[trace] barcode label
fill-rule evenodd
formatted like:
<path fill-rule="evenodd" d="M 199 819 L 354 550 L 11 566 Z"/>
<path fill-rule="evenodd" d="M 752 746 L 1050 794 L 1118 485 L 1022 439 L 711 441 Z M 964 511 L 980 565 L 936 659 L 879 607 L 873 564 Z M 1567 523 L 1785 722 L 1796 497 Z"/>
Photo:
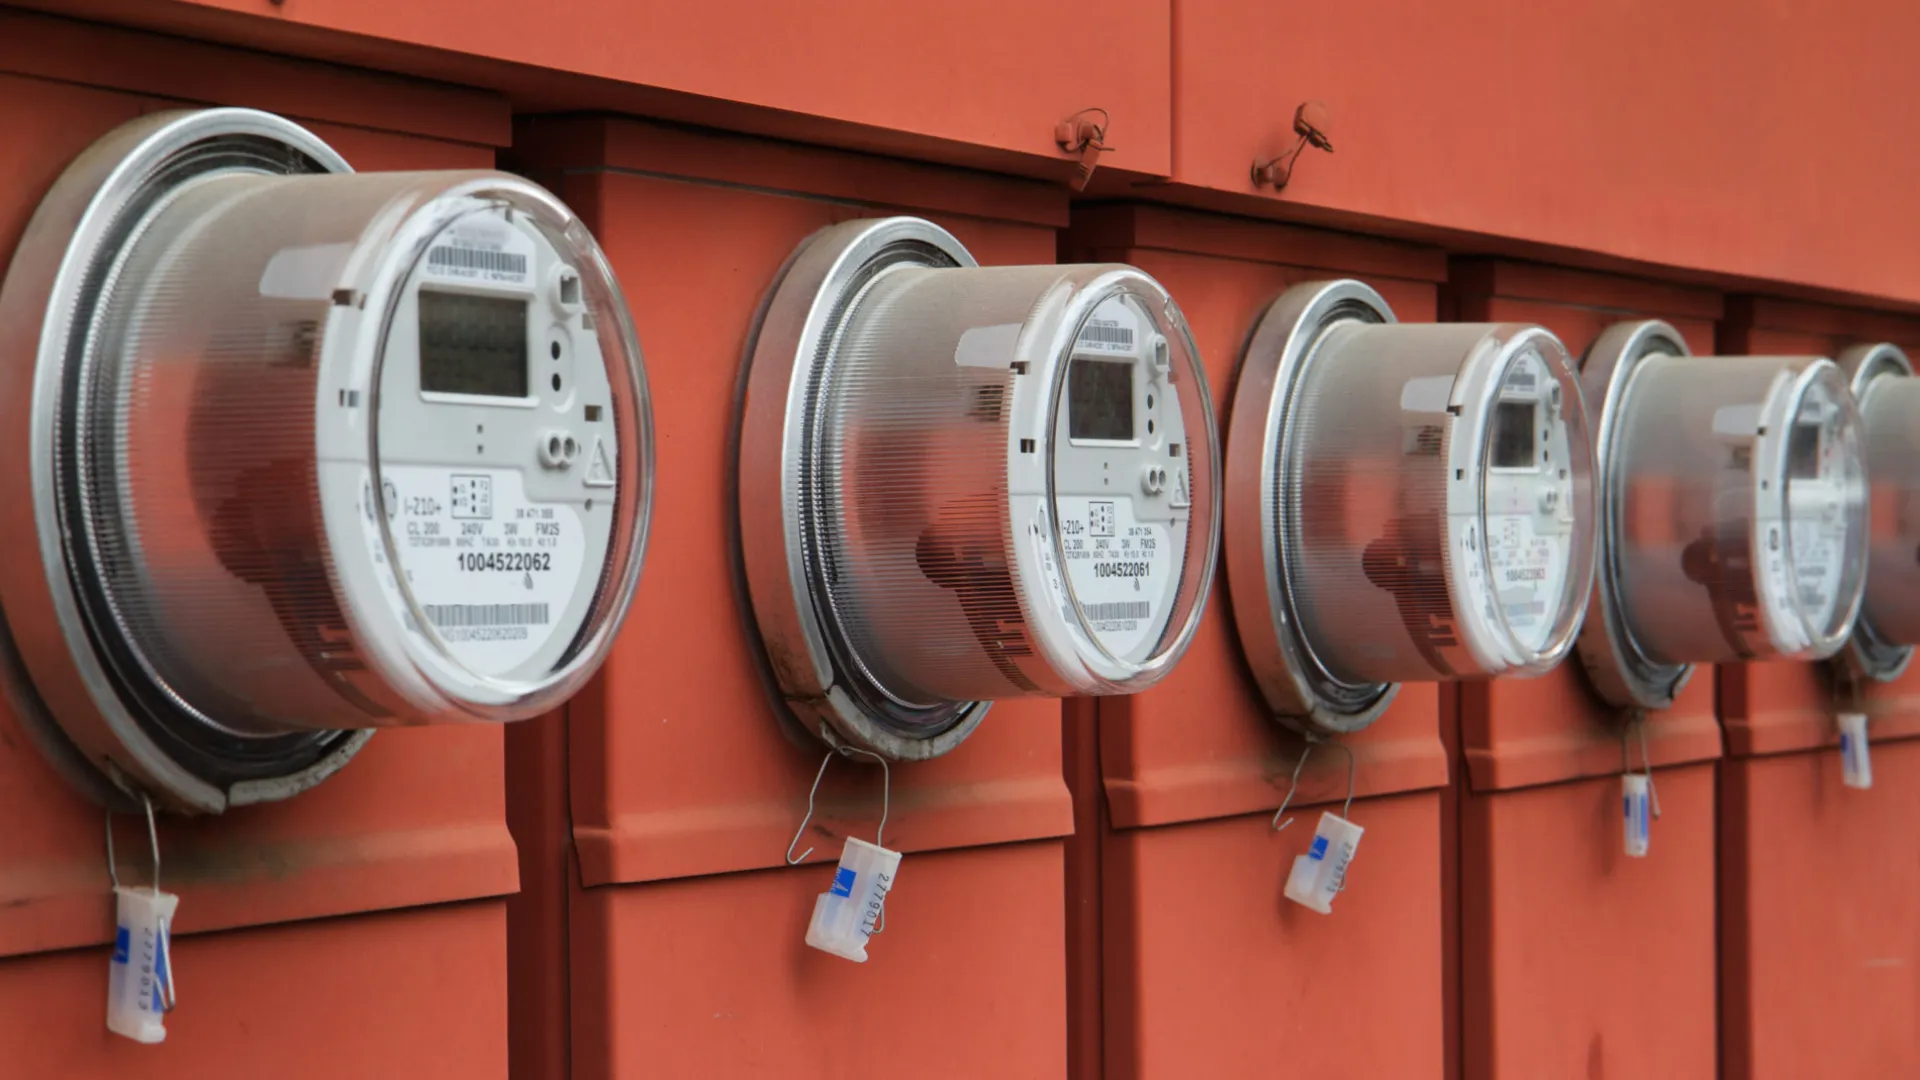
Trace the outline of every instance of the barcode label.
<path fill-rule="evenodd" d="M 1149 614 L 1151 606 L 1150 601 L 1124 601 L 1120 602 L 1102 602 L 1083 605 L 1086 616 L 1090 621 L 1130 620 L 1145 619 Z"/>
<path fill-rule="evenodd" d="M 438 246 L 429 251 L 429 267 L 439 269 L 482 271 L 524 277 L 528 271 L 526 255 L 511 252 L 464 247 Z"/>
<path fill-rule="evenodd" d="M 506 604 L 425 604 L 423 609 L 430 622 L 440 629 L 512 626 L 545 625 L 550 624 L 550 603 L 510 603 Z"/>
<path fill-rule="evenodd" d="M 1132 328 L 1102 321 L 1090 321 L 1082 330 L 1078 339 L 1081 344 L 1112 346 L 1124 349 L 1131 349 L 1134 343 L 1134 332 Z"/>

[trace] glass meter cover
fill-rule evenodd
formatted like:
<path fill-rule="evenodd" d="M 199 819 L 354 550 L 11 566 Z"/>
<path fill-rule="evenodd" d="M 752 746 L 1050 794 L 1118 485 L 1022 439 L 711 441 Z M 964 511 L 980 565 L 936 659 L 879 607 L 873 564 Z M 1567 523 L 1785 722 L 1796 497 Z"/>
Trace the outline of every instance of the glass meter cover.
<path fill-rule="evenodd" d="M 1183 318 L 1162 287 L 1134 268 L 1112 265 L 981 268 L 947 232 L 916 218 L 846 222 L 818 233 L 800 249 L 776 286 L 753 346 L 741 420 L 738 470 L 741 558 L 768 659 L 791 713 L 823 737 L 898 759 L 930 758 L 958 744 L 997 698 L 1133 692 L 1154 683 L 1191 640 L 1214 563 L 1218 512 L 1215 433 L 1208 390 Z"/>
<path fill-rule="evenodd" d="M 1858 402 L 1865 429 L 1870 530 L 1867 576 L 1873 587 L 1865 591 L 1862 606 L 1848 645 L 1835 658 L 1844 674 L 1880 682 L 1898 677 L 1910 662 L 1916 644 L 1920 644 L 1920 385 L 1903 350 L 1886 343 L 1851 348 L 1837 358 Z"/>
<path fill-rule="evenodd" d="M 1826 657 L 1845 643 L 1860 605 L 1866 562 L 1866 472 L 1860 416 L 1844 375 L 1830 360 L 1814 357 L 1690 357 L 1679 334 L 1662 322 L 1617 323 L 1597 338 L 1582 367 L 1583 392 L 1602 413 L 1596 445 L 1600 459 L 1603 556 L 1595 612 L 1581 638 L 1581 652 L 1597 691 L 1622 707 L 1660 708 L 1670 704 L 1693 664 L 1761 659 Z"/>
<path fill-rule="evenodd" d="M 491 172 L 357 174 L 311 133 L 267 113 L 226 109 L 152 115 L 112 133 L 74 163 L 41 205 L 0 292 L 0 319 L 34 363 L 8 368 L 6 486 L 41 554 L 0 571 L 16 671 L 9 688 L 57 756 L 187 811 L 284 796 L 335 770 L 374 727 L 452 720 L 512 721 L 552 709 L 602 661 L 637 581 L 652 489 L 648 402 L 633 328 L 606 260 L 580 221 L 549 193 L 522 179 Z"/>
<path fill-rule="evenodd" d="M 1376 292 L 1356 281 L 1297 285 L 1267 309 L 1250 340 L 1235 390 L 1227 472 L 1226 545 L 1233 605 L 1244 652 L 1268 702 L 1285 721 L 1322 734 L 1356 731 L 1384 712 L 1399 682 L 1544 672 L 1569 651 L 1586 605 L 1594 558 L 1591 459 L 1585 413 L 1569 359 L 1558 339 L 1540 327 L 1519 325 L 1401 325 Z"/>

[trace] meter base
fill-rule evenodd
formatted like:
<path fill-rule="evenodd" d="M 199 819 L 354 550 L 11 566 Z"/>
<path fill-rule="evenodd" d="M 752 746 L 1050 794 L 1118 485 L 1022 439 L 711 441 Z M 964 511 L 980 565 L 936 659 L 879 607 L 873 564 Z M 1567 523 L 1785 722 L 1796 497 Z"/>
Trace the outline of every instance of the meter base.
<path fill-rule="evenodd" d="M 1316 655 L 1303 629 L 1273 530 L 1279 519 L 1281 457 L 1289 426 L 1295 421 L 1289 406 L 1292 390 L 1323 335 L 1341 322 L 1395 323 L 1393 310 L 1377 292 L 1358 281 L 1345 280 L 1290 290 L 1267 310 L 1249 338 L 1234 394 L 1227 455 L 1224 544 L 1233 609 L 1244 656 L 1259 688 L 1280 722 L 1311 737 L 1353 734 L 1369 726 L 1387 710 L 1398 691 L 1398 683 L 1351 683 L 1334 677 Z"/>
<path fill-rule="evenodd" d="M 1691 355 L 1685 340 L 1675 328 L 1660 320 L 1613 324 L 1596 339 L 1582 360 L 1580 378 L 1587 399 L 1601 406 L 1595 430 L 1596 466 L 1600 491 L 1602 540 L 1592 599 L 1576 647 L 1589 683 L 1601 698 L 1624 709 L 1660 710 L 1670 708 L 1693 674 L 1693 665 L 1664 663 L 1647 655 L 1634 639 L 1626 621 L 1618 567 L 1612 563 L 1622 549 L 1622 515 L 1613 511 L 1619 495 L 1614 486 L 1613 447 L 1620 422 L 1620 408 L 1633 368 L 1646 357 L 1661 355 L 1680 357 Z"/>
<path fill-rule="evenodd" d="M 828 228 L 808 240 L 783 268 L 751 336 L 742 385 L 737 463 L 737 555 L 766 661 L 788 712 L 800 725 L 834 747 L 851 747 L 895 760 L 926 760 L 951 751 L 976 728 L 991 703 L 979 701 L 910 705 L 887 693 L 860 663 L 818 580 L 822 571 L 809 532 L 801 467 L 812 396 L 833 338 L 855 295 L 880 271 L 891 266 L 972 267 L 978 264 L 954 237 L 930 223 L 909 217 L 851 222 Z"/>

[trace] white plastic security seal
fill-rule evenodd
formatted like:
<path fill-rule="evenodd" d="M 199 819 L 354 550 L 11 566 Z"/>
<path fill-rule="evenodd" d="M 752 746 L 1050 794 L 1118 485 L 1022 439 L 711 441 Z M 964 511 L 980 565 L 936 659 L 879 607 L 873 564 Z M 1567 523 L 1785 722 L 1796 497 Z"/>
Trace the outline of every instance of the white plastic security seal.
<path fill-rule="evenodd" d="M 1629 773 L 1622 776 L 1624 847 L 1626 855 L 1637 858 L 1645 857 L 1650 849 L 1651 779 L 1647 773 Z"/>
<path fill-rule="evenodd" d="M 808 946 L 863 964 L 868 958 L 865 950 L 883 910 L 885 898 L 893 886 L 902 854 L 849 836 L 846 842 L 829 891 L 817 897 L 806 937 Z"/>
<path fill-rule="evenodd" d="M 1336 814 L 1323 811 L 1308 853 L 1295 857 L 1284 891 L 1287 898 L 1322 914 L 1331 914 L 1332 899 L 1344 888 L 1346 873 L 1365 830 Z"/>
<path fill-rule="evenodd" d="M 107 1026 L 112 1032 L 148 1045 L 163 1042 L 167 1034 L 163 1019 L 174 1003 L 174 982 L 170 951 L 170 928 L 179 900 L 177 895 L 150 888 L 116 887 L 117 928 L 110 968 Z"/>
<path fill-rule="evenodd" d="M 1866 714 L 1850 712 L 1840 714 L 1837 718 L 1840 731 L 1840 746 L 1844 786 L 1858 790 L 1870 790 L 1873 782 Z"/>

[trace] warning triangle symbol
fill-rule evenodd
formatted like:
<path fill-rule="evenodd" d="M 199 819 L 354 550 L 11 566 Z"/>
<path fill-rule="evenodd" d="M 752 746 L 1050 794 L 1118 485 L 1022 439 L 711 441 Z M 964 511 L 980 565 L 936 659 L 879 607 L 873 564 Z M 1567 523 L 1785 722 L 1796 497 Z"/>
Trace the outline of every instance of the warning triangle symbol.
<path fill-rule="evenodd" d="M 1170 501 L 1171 507 L 1175 509 L 1189 508 L 1191 504 L 1187 483 L 1187 470 L 1183 468 L 1175 468 L 1176 486 Z"/>
<path fill-rule="evenodd" d="M 589 458 L 584 483 L 589 486 L 606 487 L 615 486 L 615 477 L 612 462 L 602 436 L 596 435 Z"/>

